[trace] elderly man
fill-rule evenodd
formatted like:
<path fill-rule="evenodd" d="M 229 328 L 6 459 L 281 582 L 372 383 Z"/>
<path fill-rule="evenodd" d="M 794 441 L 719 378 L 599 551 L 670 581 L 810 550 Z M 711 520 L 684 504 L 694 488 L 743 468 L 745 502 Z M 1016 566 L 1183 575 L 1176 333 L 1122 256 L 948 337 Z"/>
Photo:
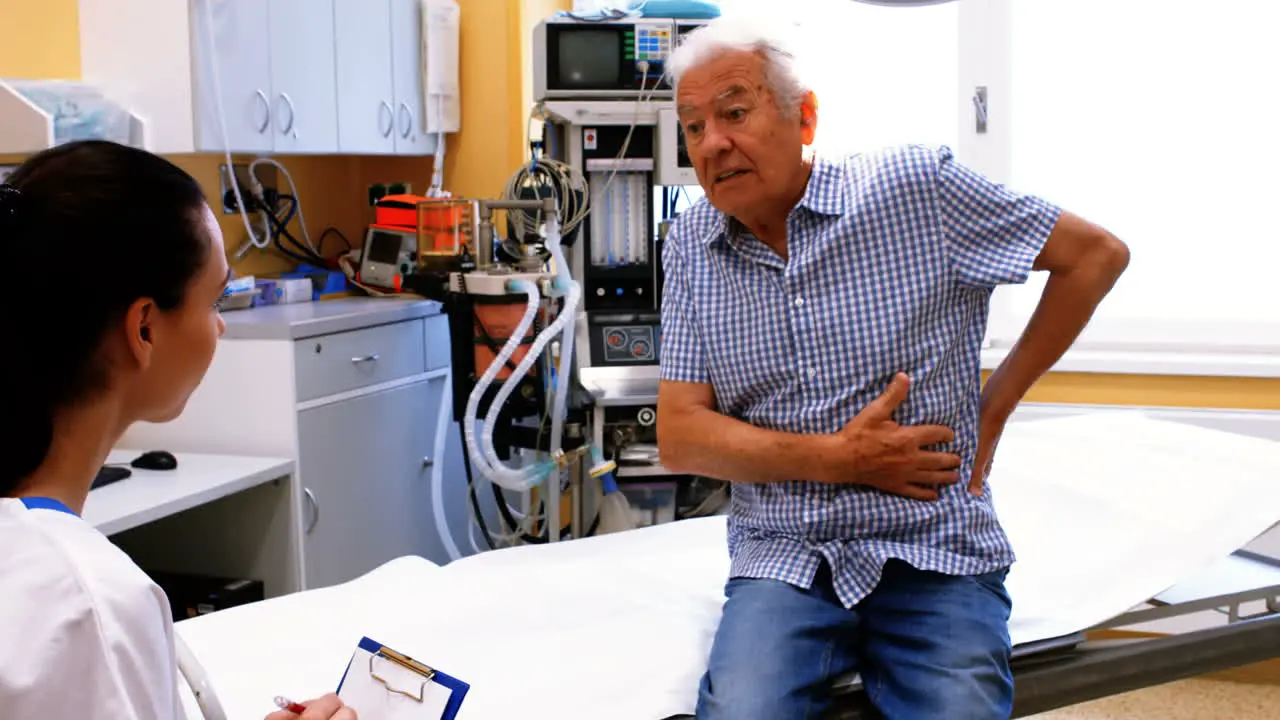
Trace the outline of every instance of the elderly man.
<path fill-rule="evenodd" d="M 698 697 L 699 720 L 795 719 L 819 716 L 827 707 L 833 678 L 859 671 L 872 703 L 888 718 L 1008 719 L 1013 697 L 1008 626 L 1011 603 L 1002 582 L 1015 556 L 994 512 L 986 475 L 1005 422 L 1026 391 L 1068 348 L 1128 263 L 1128 249 L 1111 234 L 1043 200 L 999 186 L 958 163 L 949 150 L 911 146 L 829 159 L 810 153 L 818 122 L 817 102 L 788 53 L 765 33 L 722 19 L 691 34 L 669 60 L 680 121 L 705 198 L 679 217 L 665 245 L 658 434 L 662 463 L 670 469 L 732 482 L 727 541 L 732 561 L 724 611 Z M 1023 282 L 1033 269 L 1050 273 L 1042 300 L 1018 344 L 983 387 L 978 362 L 991 292 L 998 284 Z"/>

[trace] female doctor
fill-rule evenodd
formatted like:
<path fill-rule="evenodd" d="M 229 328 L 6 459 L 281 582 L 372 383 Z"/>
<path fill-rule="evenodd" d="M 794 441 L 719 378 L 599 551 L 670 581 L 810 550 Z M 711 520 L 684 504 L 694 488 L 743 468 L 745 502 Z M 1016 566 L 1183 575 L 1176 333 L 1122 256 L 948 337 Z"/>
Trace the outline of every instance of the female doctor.
<path fill-rule="evenodd" d="M 224 325 L 217 308 L 230 274 L 219 227 L 195 180 L 158 155 L 96 140 L 66 144 L 33 156 L 0 185 L 0 255 L 6 262 L 7 305 L 0 311 L 0 407 L 5 417 L 0 448 L 0 715 L 12 719 L 171 720 L 184 717 L 177 689 L 174 630 L 166 595 L 124 554 L 79 517 L 98 469 L 125 430 L 136 421 L 163 422 L 177 417 L 208 368 Z M 311 702 L 300 716 L 282 710 L 269 719 L 354 720 L 355 713 L 330 694 Z"/>

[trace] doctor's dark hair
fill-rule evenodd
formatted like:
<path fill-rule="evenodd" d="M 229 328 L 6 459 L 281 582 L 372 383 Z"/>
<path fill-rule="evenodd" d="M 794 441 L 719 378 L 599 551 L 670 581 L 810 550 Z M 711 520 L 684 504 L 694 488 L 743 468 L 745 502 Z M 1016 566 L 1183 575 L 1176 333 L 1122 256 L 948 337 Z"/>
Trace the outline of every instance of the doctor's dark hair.
<path fill-rule="evenodd" d="M 107 333 L 139 298 L 150 298 L 164 311 L 182 305 L 188 286 L 207 262 L 210 241 L 201 216 L 205 198 L 200 185 L 188 174 L 165 159 L 145 151 L 105 141 L 80 141 L 59 145 L 28 158 L 0 186 L 0 251 L 7 262 L 8 306 L 0 311 L 0 334 L 6 347 L 0 354 L 0 404 L 5 430 L 0 437 L 0 496 L 13 496 L 24 480 L 43 464 L 50 449 L 57 413 L 92 399 L 107 386 L 111 372 L 100 348 Z"/>

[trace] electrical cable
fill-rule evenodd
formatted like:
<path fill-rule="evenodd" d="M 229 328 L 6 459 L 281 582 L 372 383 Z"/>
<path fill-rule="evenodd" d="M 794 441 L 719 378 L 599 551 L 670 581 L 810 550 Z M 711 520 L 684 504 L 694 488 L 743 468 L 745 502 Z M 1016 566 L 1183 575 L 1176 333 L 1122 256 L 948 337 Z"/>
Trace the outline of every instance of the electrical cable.
<path fill-rule="evenodd" d="M 648 76 L 649 67 L 648 62 L 641 60 L 637 64 L 642 70 L 641 84 L 641 96 L 637 99 L 633 116 L 633 120 L 630 126 L 604 186 L 600 192 L 602 197 L 606 194 L 613 180 L 617 173 L 619 164 L 625 157 L 635 130 L 639 123 L 641 108 L 651 100 L 658 87 L 661 76 L 656 77 L 652 87 L 648 88 L 648 95 L 644 94 L 644 90 L 648 84 Z"/>
<path fill-rule="evenodd" d="M 269 165 L 281 172 L 289 186 L 291 196 L 298 198 L 297 188 L 289 171 L 284 165 L 271 158 L 259 158 L 252 161 L 249 165 L 248 171 L 252 184 L 251 189 L 258 197 L 262 197 L 262 185 L 257 176 L 257 170 L 260 165 Z M 319 257 L 321 255 L 311 240 L 307 227 L 304 214 L 300 202 L 297 208 L 297 215 L 302 237 L 302 244 L 312 253 Z"/>
<path fill-rule="evenodd" d="M 335 226 L 330 226 L 323 231 L 317 242 L 318 249 L 323 256 L 324 241 L 330 233 L 335 234 L 346 246 L 347 250 L 352 250 L 353 247 L 349 239 L 339 230 Z"/>
<path fill-rule="evenodd" d="M 586 218 L 589 210 L 590 196 L 586 179 L 582 174 L 569 165 L 553 158 L 540 157 L 533 151 L 530 163 L 519 168 L 509 177 L 502 192 L 502 199 L 514 200 L 521 199 L 522 191 L 531 189 L 536 197 L 543 197 L 540 191 L 544 188 L 550 188 L 551 196 L 556 200 L 559 217 L 563 218 L 561 230 L 562 237 L 569 237 Z M 519 243 L 526 237 L 537 235 L 543 220 L 541 211 L 506 210 L 507 221 L 515 230 L 517 237 L 507 239 Z"/>
<path fill-rule="evenodd" d="M 212 6 L 213 0 L 199 0 L 204 8 L 204 33 L 210 57 L 215 59 L 209 65 L 216 112 L 222 142 L 229 182 L 248 236 L 246 245 L 236 252 L 236 259 L 240 259 L 250 246 L 264 250 L 271 240 L 264 236 L 260 241 L 250 224 L 247 208 L 234 172 L 234 165 L 230 149 L 231 145 L 227 128 L 225 109 L 222 98 L 220 73 L 216 59 L 220 56 L 217 51 L 213 30 L 215 21 Z M 268 106 L 268 123 L 270 123 L 270 107 Z"/>
<path fill-rule="evenodd" d="M 499 511 L 506 526 L 519 531 L 520 525 L 512 514 L 500 489 L 496 484 L 491 484 Z M 532 535 L 521 532 L 519 538 L 528 544 L 545 544 L 549 542 L 542 534 Z M 600 518 L 598 511 L 583 537 L 593 536 L 598 529 Z M 565 527 L 560 529 L 559 540 L 570 539 L 572 535 L 572 527 Z M 545 500 L 539 500 L 539 515 L 545 518 Z"/>
<path fill-rule="evenodd" d="M 431 467 L 432 501 L 437 532 L 451 560 L 461 559 L 462 555 L 455 542 L 447 524 L 447 516 L 444 511 L 443 476 L 443 461 L 448 412 L 452 404 L 452 382 L 451 375 L 446 375 L 439 405 L 433 449 L 433 456 L 436 460 Z"/>
<path fill-rule="evenodd" d="M 330 262 L 321 256 L 314 253 L 297 240 L 287 228 L 298 208 L 298 202 L 295 196 L 289 195 L 280 195 L 279 200 L 289 203 L 289 209 L 283 219 L 274 212 L 268 210 L 262 202 L 254 198 L 250 199 L 264 215 L 267 221 L 269 236 L 271 241 L 275 246 L 278 252 L 300 264 L 317 264 L 321 266 L 330 266 Z M 283 240 L 288 240 L 292 248 L 285 247 Z"/>

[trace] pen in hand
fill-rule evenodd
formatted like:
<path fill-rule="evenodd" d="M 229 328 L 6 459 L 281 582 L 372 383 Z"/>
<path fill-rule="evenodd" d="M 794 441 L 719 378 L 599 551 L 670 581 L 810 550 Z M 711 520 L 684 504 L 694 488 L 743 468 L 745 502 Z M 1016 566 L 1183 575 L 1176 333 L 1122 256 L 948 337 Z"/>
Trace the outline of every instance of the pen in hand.
<path fill-rule="evenodd" d="M 306 711 L 306 707 L 298 703 L 294 702 L 283 696 L 276 696 L 274 699 L 275 704 L 281 709 L 300 715 Z"/>

